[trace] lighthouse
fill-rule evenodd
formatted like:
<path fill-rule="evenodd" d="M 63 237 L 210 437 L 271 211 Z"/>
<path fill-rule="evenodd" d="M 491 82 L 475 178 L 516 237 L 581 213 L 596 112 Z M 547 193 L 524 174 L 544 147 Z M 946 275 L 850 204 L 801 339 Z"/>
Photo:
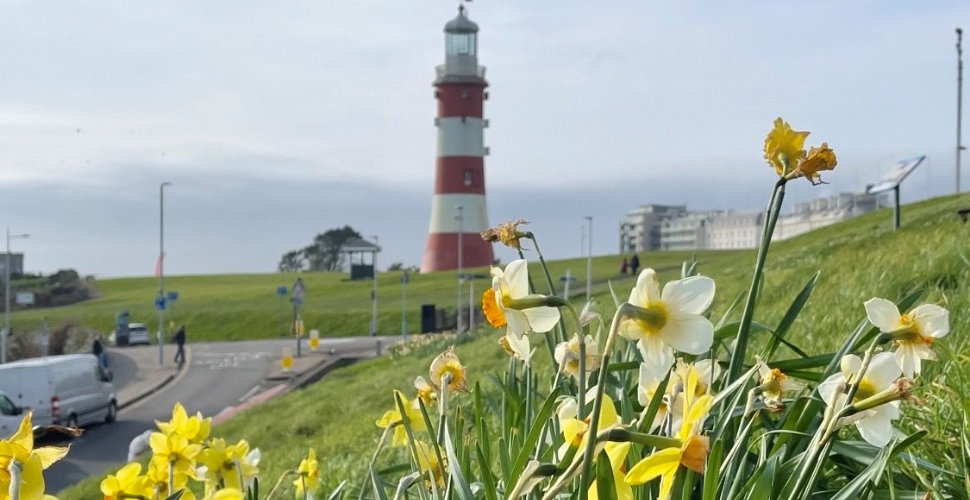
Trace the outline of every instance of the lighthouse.
<path fill-rule="evenodd" d="M 421 267 L 421 272 L 429 272 L 492 265 L 493 257 L 491 243 L 482 239 L 480 233 L 488 228 L 485 191 L 484 160 L 487 150 L 483 143 L 483 132 L 488 123 L 483 118 L 483 104 L 486 96 L 485 68 L 478 65 L 477 24 L 468 19 L 463 5 L 459 7 L 459 15 L 445 24 L 445 63 L 436 67 L 436 78 L 433 83 L 438 106 L 435 124 L 437 131 L 437 151 L 434 188 L 428 239 Z"/>

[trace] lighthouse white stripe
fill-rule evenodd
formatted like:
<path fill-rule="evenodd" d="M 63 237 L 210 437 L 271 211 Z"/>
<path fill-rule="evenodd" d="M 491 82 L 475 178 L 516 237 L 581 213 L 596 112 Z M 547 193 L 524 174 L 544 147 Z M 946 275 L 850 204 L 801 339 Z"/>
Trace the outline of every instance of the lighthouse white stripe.
<path fill-rule="evenodd" d="M 437 119 L 438 137 L 438 145 L 437 152 L 438 156 L 484 156 L 483 133 L 484 124 L 482 119 L 467 117 L 446 117 Z"/>
<path fill-rule="evenodd" d="M 459 229 L 455 217 L 458 213 L 456 207 L 462 205 L 462 231 L 466 233 L 479 233 L 488 228 L 485 196 L 478 194 L 440 194 L 434 196 L 432 204 L 431 219 L 429 233 L 457 233 Z"/>

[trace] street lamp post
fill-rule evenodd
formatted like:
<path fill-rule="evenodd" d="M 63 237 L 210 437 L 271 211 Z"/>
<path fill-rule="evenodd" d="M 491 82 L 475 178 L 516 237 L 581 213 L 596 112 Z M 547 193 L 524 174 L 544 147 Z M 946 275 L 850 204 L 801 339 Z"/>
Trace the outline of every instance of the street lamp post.
<path fill-rule="evenodd" d="M 372 255 L 373 277 L 372 302 L 372 315 L 370 333 L 371 336 L 375 336 L 377 332 L 377 281 L 378 277 L 377 272 L 377 255 L 379 252 L 380 248 L 378 244 L 378 236 L 373 236 L 375 249 Z"/>
<path fill-rule="evenodd" d="M 457 214 L 455 217 L 458 229 L 457 252 L 457 277 L 458 281 L 457 292 L 457 326 L 456 331 L 460 333 L 462 330 L 462 315 L 461 310 L 463 306 L 462 299 L 463 277 L 463 217 L 462 213 L 463 209 L 463 205 L 456 205 Z"/>
<path fill-rule="evenodd" d="M 956 192 L 958 195 L 961 191 L 961 153 L 965 148 L 962 144 L 961 136 L 962 114 L 962 93 L 963 73 L 962 50 L 962 28 L 956 28 L 957 40 L 956 48 L 958 57 L 958 84 L 957 101 L 956 152 Z"/>
<path fill-rule="evenodd" d="M 592 253 L 593 231 L 593 217 L 590 216 L 583 217 L 588 221 L 589 225 L 587 243 L 588 243 L 587 256 L 587 266 L 586 289 L 586 300 L 587 302 L 591 300 L 592 280 Z"/>
<path fill-rule="evenodd" d="M 8 226 L 6 236 L 6 250 L 4 270 L 5 293 L 4 326 L 0 340 L 0 363 L 6 363 L 7 353 L 7 338 L 10 332 L 10 311 L 11 303 L 10 301 L 11 287 L 10 283 L 11 279 L 11 254 L 10 243 L 11 239 L 16 239 L 29 238 L 28 234 L 11 235 Z"/>
<path fill-rule="evenodd" d="M 172 184 L 169 182 L 161 182 L 159 189 L 159 201 L 160 205 L 159 216 L 160 224 L 159 228 L 160 232 L 159 244 L 160 244 L 158 267 L 159 282 L 158 303 L 158 326 L 157 337 L 159 349 L 159 364 L 164 365 L 164 341 L 163 337 L 164 321 L 164 222 L 164 188 Z"/>

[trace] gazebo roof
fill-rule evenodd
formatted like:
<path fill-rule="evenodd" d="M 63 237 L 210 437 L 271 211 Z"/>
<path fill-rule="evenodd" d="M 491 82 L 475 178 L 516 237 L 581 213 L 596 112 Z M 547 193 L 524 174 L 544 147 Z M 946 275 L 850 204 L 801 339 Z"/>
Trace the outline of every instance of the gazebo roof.
<path fill-rule="evenodd" d="M 361 238 L 349 238 L 341 248 L 341 253 L 377 253 L 381 250 L 379 246 Z"/>

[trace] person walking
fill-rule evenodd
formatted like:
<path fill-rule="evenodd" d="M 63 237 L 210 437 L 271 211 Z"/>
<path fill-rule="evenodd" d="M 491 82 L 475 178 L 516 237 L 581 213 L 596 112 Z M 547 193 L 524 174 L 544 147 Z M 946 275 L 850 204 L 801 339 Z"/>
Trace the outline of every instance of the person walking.
<path fill-rule="evenodd" d="M 640 262 L 637 254 L 633 254 L 633 255 L 630 261 L 630 264 L 632 275 L 636 276 L 640 266 Z"/>
<path fill-rule="evenodd" d="M 92 346 L 92 351 L 94 355 L 98 358 L 99 363 L 102 368 L 107 368 L 107 356 L 102 339 L 101 335 L 97 335 L 94 340 Z"/>
<path fill-rule="evenodd" d="M 628 271 L 628 261 L 626 257 L 625 256 L 622 260 L 620 270 L 620 277 L 623 278 L 627 277 Z"/>
<path fill-rule="evenodd" d="M 177 350 L 174 361 L 178 364 L 179 368 L 181 368 L 185 361 L 184 346 L 186 339 L 185 326 L 181 324 L 175 335 L 174 333 L 173 339 L 177 346 Z"/>

